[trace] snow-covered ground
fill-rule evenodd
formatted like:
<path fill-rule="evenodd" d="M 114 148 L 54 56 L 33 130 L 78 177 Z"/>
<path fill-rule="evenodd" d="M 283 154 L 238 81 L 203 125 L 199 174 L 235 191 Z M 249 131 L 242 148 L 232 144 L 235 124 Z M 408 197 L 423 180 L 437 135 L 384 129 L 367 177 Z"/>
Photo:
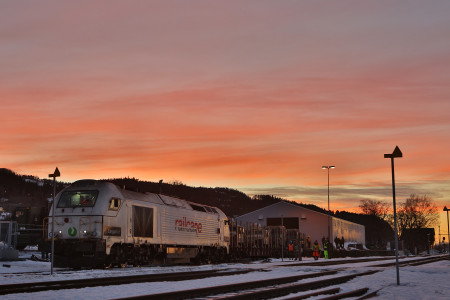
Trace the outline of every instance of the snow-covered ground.
<path fill-rule="evenodd" d="M 269 278 L 305 274 L 320 271 L 347 268 L 343 272 L 348 274 L 368 270 L 381 269 L 382 271 L 369 276 L 358 277 L 347 283 L 340 285 L 343 292 L 354 290 L 364 287 L 369 287 L 371 291 L 379 290 L 376 299 L 450 299 L 450 261 L 446 260 L 418 266 L 408 266 L 400 268 L 400 286 L 396 285 L 396 267 L 384 268 L 369 267 L 370 263 L 346 264 L 331 266 L 302 266 L 276 267 L 280 265 L 287 265 L 298 264 L 299 262 L 286 260 L 274 259 L 269 262 L 255 262 L 247 264 L 229 264 L 194 266 L 178 266 L 129 268 L 123 269 L 70 271 L 54 268 L 54 274 L 50 276 L 50 263 L 30 260 L 31 255 L 39 256 L 39 253 L 27 252 L 21 252 L 20 257 L 24 260 L 16 261 L 0 262 L 0 284 L 55 280 L 61 280 L 139 274 L 146 274 L 217 269 L 256 269 L 265 268 L 268 272 L 253 272 L 241 275 L 192 280 L 181 284 L 177 282 L 165 282 L 145 283 L 56 291 L 32 293 L 32 295 L 18 294 L 1 296 L 1 300 L 14 299 L 20 299 L 31 297 L 35 300 L 40 299 L 88 299 L 92 300 L 122 298 L 147 294 L 153 294 L 186 289 L 235 283 L 241 281 L 259 280 Z M 309 258 L 304 258 L 302 262 L 314 262 Z M 415 257 L 409 257 L 402 260 L 415 259 Z M 292 294 L 280 299 L 295 296 Z M 313 297 L 312 299 L 320 299 L 320 297 Z"/>

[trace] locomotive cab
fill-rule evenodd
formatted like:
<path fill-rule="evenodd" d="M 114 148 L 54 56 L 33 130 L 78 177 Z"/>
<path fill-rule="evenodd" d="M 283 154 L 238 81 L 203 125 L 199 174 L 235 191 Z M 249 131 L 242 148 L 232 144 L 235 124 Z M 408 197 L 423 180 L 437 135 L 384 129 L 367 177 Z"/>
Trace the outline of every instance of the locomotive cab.
<path fill-rule="evenodd" d="M 103 237 L 103 219 L 105 202 L 103 189 L 98 181 L 92 180 L 84 180 L 76 182 L 69 187 L 60 192 L 55 199 L 55 210 L 51 209 L 49 216 L 48 229 L 46 248 L 48 249 L 53 235 L 55 242 L 55 251 L 54 256 L 55 262 L 55 266 L 61 267 L 94 266 L 102 263 L 105 257 L 99 257 L 98 253 L 104 253 L 106 248 L 106 243 Z M 52 232 L 52 218 L 54 218 L 54 235 Z"/>

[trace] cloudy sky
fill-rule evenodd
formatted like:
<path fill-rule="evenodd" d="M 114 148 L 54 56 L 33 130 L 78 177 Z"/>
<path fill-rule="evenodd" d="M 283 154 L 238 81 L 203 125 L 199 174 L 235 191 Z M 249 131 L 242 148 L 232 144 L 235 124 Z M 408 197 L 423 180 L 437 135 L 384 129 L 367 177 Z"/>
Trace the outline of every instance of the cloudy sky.
<path fill-rule="evenodd" d="M 383 157 L 398 145 L 405 157 L 395 160 L 397 198 L 401 201 L 411 193 L 431 195 L 441 207 L 449 205 L 450 151 L 450 1 L 381 0 L 365 1 L 263 1 L 53 1 L 1 1 L 0 6 L 0 123 L 0 149 L 1 165 L 18 173 L 46 177 L 58 166 L 63 182 L 89 178 L 98 179 L 129 176 L 152 181 L 181 181 L 186 185 L 235 188 L 249 194 L 269 194 L 327 207 L 327 171 L 321 169 L 322 165 L 336 165 L 330 172 L 330 192 L 331 210 L 355 209 L 361 199 L 378 199 L 392 201 L 390 160 Z"/>

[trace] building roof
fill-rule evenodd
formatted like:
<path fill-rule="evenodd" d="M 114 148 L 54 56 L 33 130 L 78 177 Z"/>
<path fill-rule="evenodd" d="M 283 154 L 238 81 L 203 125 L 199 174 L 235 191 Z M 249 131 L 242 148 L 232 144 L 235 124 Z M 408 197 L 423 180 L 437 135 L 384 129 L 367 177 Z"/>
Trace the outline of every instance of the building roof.
<path fill-rule="evenodd" d="M 275 203 L 261 208 L 248 213 L 242 215 L 237 218 L 239 218 L 244 217 L 251 214 L 254 214 L 260 211 L 267 210 L 268 208 L 277 206 L 282 205 L 286 205 L 291 206 L 296 209 L 300 209 L 305 210 L 312 213 L 320 214 L 326 216 L 327 216 L 327 214 L 315 210 L 309 209 L 299 205 L 289 202 L 285 201 L 282 201 Z M 335 216 L 331 215 L 332 218 L 335 219 L 356 224 L 363 226 L 365 226 L 364 225 L 351 221 L 339 218 Z"/>

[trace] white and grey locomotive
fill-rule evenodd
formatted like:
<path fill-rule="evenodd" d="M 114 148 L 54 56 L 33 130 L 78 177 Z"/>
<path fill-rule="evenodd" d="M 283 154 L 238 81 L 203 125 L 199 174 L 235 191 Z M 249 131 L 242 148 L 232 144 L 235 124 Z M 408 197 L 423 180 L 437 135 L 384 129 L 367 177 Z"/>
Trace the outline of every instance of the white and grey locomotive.
<path fill-rule="evenodd" d="M 128 264 L 140 265 L 162 260 L 184 262 L 188 260 L 209 261 L 224 257 L 229 251 L 230 232 L 226 215 L 218 208 L 195 203 L 160 194 L 142 193 L 122 189 L 112 183 L 93 180 L 79 180 L 60 192 L 55 199 L 55 211 L 51 210 L 48 225 L 48 237 L 54 236 L 55 254 L 54 258 L 55 266 L 69 266 L 73 267 L 118 265 L 123 267 Z M 51 231 L 51 221 L 54 216 L 54 235 Z"/>

